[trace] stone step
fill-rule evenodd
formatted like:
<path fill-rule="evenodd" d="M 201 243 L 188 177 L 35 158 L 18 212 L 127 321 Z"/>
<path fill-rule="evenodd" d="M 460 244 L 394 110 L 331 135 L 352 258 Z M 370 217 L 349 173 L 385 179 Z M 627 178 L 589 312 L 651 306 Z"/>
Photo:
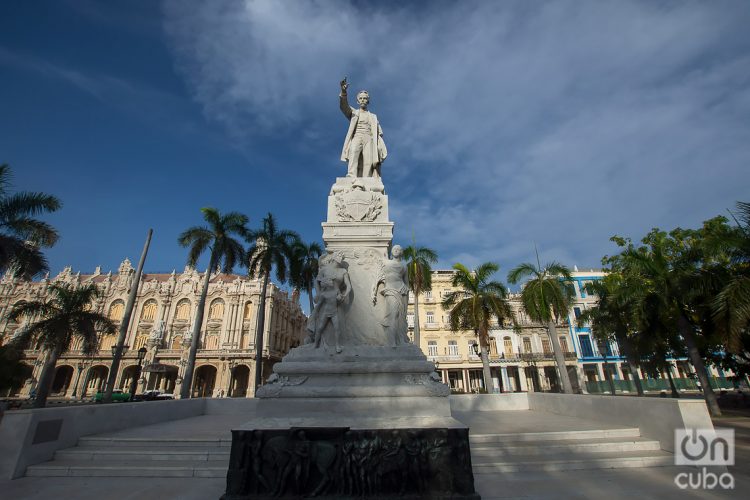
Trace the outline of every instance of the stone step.
<path fill-rule="evenodd" d="M 661 449 L 658 441 L 639 438 L 625 437 L 627 438 L 610 438 L 586 440 L 570 440 L 536 441 L 527 442 L 517 441 L 509 444 L 503 443 L 484 443 L 472 445 L 471 449 L 472 457 L 481 458 L 491 456 L 544 455 L 554 454 L 623 452 L 644 451 L 656 451 Z"/>
<path fill-rule="evenodd" d="M 107 461 L 103 463 L 65 459 L 67 460 L 57 460 L 27 467 L 26 473 L 27 477 L 190 477 L 219 478 L 226 477 L 229 463 L 206 461 L 185 461 L 176 465 L 158 464 L 153 462 L 131 461 Z"/>
<path fill-rule="evenodd" d="M 77 446 L 81 448 L 116 449 L 127 447 L 134 447 L 158 449 L 171 448 L 182 448 L 186 447 L 195 448 L 201 447 L 210 448 L 218 447 L 231 449 L 231 435 L 226 438 L 178 438 L 170 439 L 164 438 L 160 439 L 146 438 L 131 438 L 101 437 L 89 436 L 79 438 Z"/>
<path fill-rule="evenodd" d="M 514 457 L 509 461 L 490 461 L 486 462 L 476 461 L 472 455 L 472 462 L 474 474 L 488 474 L 545 471 L 554 471 L 596 469 L 633 468 L 642 467 L 674 466 L 674 458 L 672 454 L 662 451 L 641 451 L 634 454 L 622 453 L 605 454 L 601 456 L 581 457 L 551 456 L 541 461 L 538 456 Z"/>
<path fill-rule="evenodd" d="M 102 461 L 171 461 L 175 462 L 184 461 L 220 461 L 228 463 L 230 453 L 228 448 L 222 447 L 187 448 L 175 447 L 168 449 L 127 447 L 122 449 L 83 447 L 85 448 L 72 448 L 56 451 L 54 460 Z"/>
<path fill-rule="evenodd" d="M 520 433 L 475 434 L 470 434 L 470 445 L 472 446 L 490 443 L 533 442 L 552 441 L 566 440 L 564 441 L 630 437 L 634 438 L 640 437 L 640 432 L 638 428 L 621 428 L 619 429 L 587 430 L 577 431 L 534 432 Z"/>

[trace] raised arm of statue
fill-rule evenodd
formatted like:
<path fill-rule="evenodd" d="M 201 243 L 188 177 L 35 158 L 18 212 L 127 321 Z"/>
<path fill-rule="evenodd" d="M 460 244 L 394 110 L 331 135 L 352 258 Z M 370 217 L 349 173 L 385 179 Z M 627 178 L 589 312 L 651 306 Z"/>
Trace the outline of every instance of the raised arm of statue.
<path fill-rule="evenodd" d="M 348 84 L 345 77 L 340 83 L 341 88 L 340 97 L 340 108 L 345 117 L 350 120 L 352 116 L 354 110 L 350 107 L 348 103 L 347 92 Z"/>

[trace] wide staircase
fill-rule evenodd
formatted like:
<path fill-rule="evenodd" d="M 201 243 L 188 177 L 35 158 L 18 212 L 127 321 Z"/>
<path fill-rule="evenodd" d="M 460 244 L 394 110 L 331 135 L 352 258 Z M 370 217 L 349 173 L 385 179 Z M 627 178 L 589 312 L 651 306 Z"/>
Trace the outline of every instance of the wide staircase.
<path fill-rule="evenodd" d="M 127 438 L 100 437 L 94 436 L 80 438 L 76 447 L 57 451 L 52 461 L 28 467 L 25 475 L 39 477 L 66 476 L 89 477 L 103 476 L 116 477 L 226 477 L 231 446 L 231 436 L 228 432 L 226 439 L 185 438 L 175 439 Z"/>
<path fill-rule="evenodd" d="M 672 465 L 673 455 L 660 449 L 659 442 L 642 438 L 637 428 L 618 429 L 486 434 L 474 434 L 470 436 L 474 474 L 488 474 L 589 469 L 666 466 Z M 97 476 L 124 477 L 225 477 L 228 467 L 231 438 L 228 432 L 225 438 L 199 439 L 159 439 L 128 437 L 81 437 L 76 447 L 58 451 L 52 461 L 31 466 L 26 471 L 27 476 L 45 477 L 60 476 L 92 477 Z"/>
<path fill-rule="evenodd" d="M 673 454 L 661 450 L 659 442 L 641 437 L 639 428 L 621 428 L 617 429 L 563 431 L 557 432 L 530 432 L 507 434 L 470 434 L 472 463 L 475 474 L 488 474 L 569 470 L 582 469 L 605 469 L 664 466 L 673 465 Z"/>

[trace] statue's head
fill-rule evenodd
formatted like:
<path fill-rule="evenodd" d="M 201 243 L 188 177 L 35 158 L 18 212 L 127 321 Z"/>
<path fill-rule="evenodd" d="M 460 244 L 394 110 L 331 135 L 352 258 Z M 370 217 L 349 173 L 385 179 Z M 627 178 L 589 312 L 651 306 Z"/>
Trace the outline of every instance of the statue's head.
<path fill-rule="evenodd" d="M 344 256 L 343 252 L 339 251 L 334 251 L 336 252 L 331 252 L 327 253 L 326 257 L 326 261 L 329 262 L 334 263 L 340 266 L 343 262 L 344 258 Z"/>
<path fill-rule="evenodd" d="M 369 94 L 366 90 L 361 90 L 357 95 L 357 102 L 359 103 L 360 107 L 364 109 L 368 106 L 369 102 L 370 99 Z"/>
<path fill-rule="evenodd" d="M 399 259 L 402 257 L 403 253 L 402 247 L 399 245 L 394 245 L 392 248 L 391 252 L 394 259 Z"/>

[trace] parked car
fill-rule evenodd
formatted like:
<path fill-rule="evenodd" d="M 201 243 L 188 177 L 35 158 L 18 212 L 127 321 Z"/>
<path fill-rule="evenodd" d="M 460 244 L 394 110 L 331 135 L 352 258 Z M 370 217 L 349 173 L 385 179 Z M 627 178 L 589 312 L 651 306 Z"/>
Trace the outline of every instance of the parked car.
<path fill-rule="evenodd" d="M 140 394 L 136 394 L 133 399 L 133 401 L 151 401 L 156 400 L 159 395 L 160 395 L 160 391 L 156 390 L 147 390 Z"/>
<path fill-rule="evenodd" d="M 113 390 L 112 397 L 112 402 L 126 402 L 130 401 L 130 394 L 118 389 L 119 390 Z M 104 392 L 97 392 L 93 398 L 94 403 L 102 403 L 104 396 Z"/>
<path fill-rule="evenodd" d="M 158 390 L 149 390 L 134 396 L 133 401 L 148 401 L 165 400 L 169 400 L 174 399 L 173 394 L 169 393 L 162 393 Z"/>

